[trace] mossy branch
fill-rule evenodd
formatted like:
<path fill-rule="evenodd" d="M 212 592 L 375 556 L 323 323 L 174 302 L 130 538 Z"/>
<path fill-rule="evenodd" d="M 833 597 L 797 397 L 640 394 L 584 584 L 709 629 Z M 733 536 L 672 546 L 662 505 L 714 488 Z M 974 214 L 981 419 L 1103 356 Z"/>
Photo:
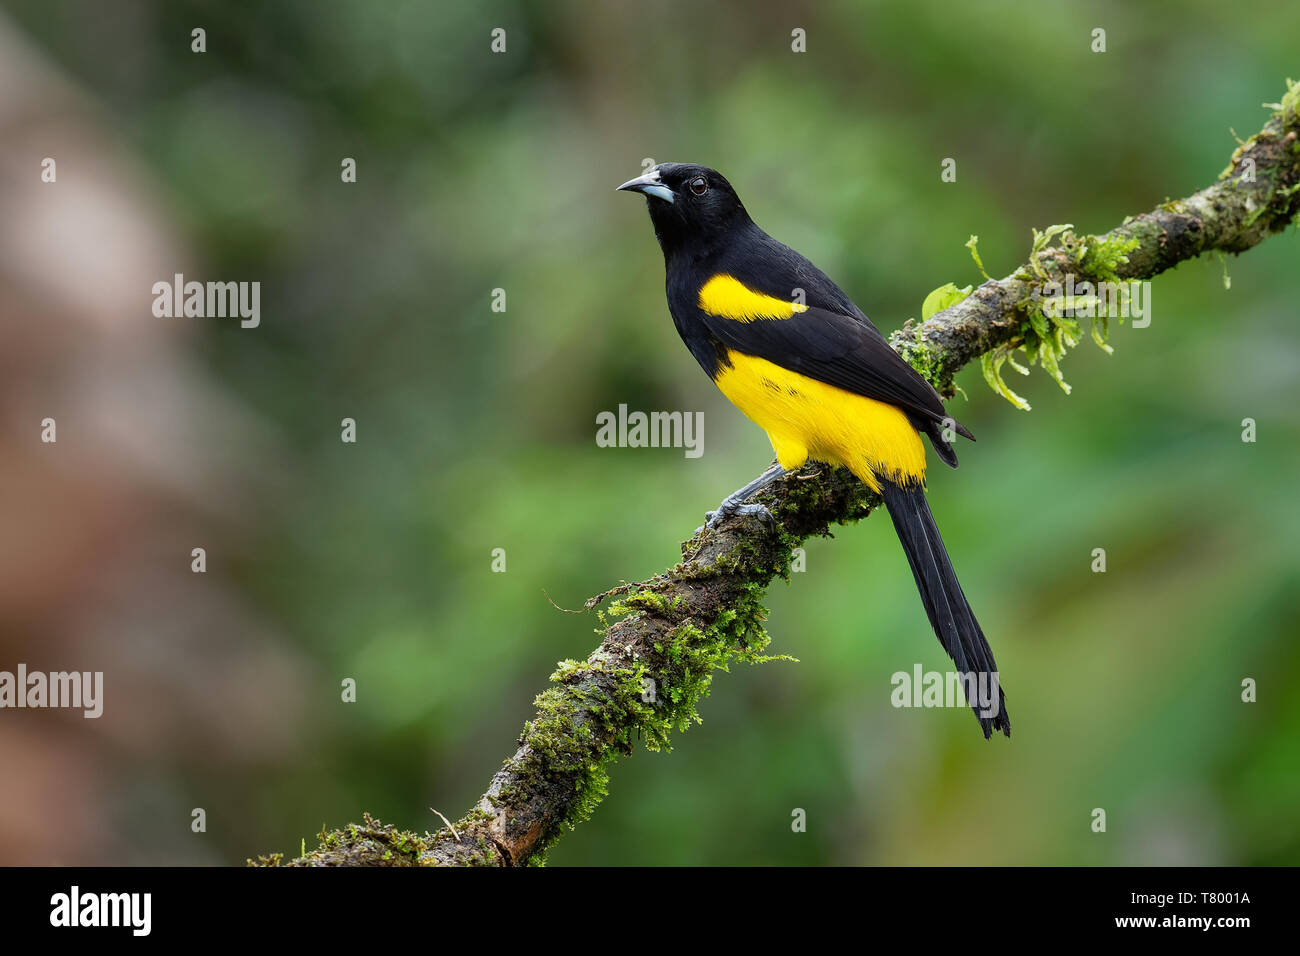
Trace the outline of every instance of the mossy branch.
<path fill-rule="evenodd" d="M 762 498 L 778 521 L 773 529 L 752 518 L 735 518 L 684 543 L 682 562 L 651 579 L 615 591 L 623 596 L 601 619 L 601 643 L 585 662 L 564 661 L 536 702 L 538 710 L 476 806 L 453 826 L 417 836 L 371 820 L 320 835 L 320 846 L 291 862 L 295 865 L 518 865 L 540 862 L 547 847 L 566 830 L 586 818 L 606 792 L 608 766 L 641 739 L 652 749 L 667 749 L 670 733 L 698 721 L 694 705 L 708 692 L 713 673 L 733 660 L 757 662 L 767 642 L 761 598 L 773 578 L 788 574 L 792 549 L 808 536 L 827 533 L 829 525 L 863 518 L 879 500 L 846 471 L 812 466 L 775 484 Z M 1006 278 L 987 281 L 967 297 L 913 327 L 910 323 L 892 337 L 892 345 L 945 394 L 952 394 L 954 373 L 986 352 L 1005 355 L 1018 346 L 1038 348 L 1044 334 L 1040 304 L 1043 284 L 1072 272 L 1078 280 L 1146 279 L 1208 251 L 1240 253 L 1294 222 L 1300 205 L 1300 85 L 1291 85 L 1262 130 L 1238 148 L 1218 180 L 1206 189 L 1128 219 L 1104 236 L 1080 237 L 1059 228 L 1038 234 L 1028 262 Z M 278 855 L 259 859 L 264 866 L 282 863 Z"/>

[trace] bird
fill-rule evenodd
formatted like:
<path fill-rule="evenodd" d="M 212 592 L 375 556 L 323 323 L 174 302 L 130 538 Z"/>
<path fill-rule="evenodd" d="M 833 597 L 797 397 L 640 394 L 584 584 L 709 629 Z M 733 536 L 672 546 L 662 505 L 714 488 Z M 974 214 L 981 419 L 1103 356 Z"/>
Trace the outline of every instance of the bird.
<path fill-rule="evenodd" d="M 753 221 L 732 185 L 716 170 L 699 164 L 664 162 L 616 188 L 643 195 L 665 263 L 667 301 L 674 324 L 688 350 L 726 398 L 768 434 L 776 459 L 758 478 L 724 498 L 717 509 L 706 513 L 706 527 L 712 528 L 737 515 L 773 520 L 767 508 L 749 499 L 809 460 L 844 467 L 882 497 L 905 553 L 930 624 L 960 674 L 967 698 L 987 740 L 995 730 L 1011 736 L 1005 699 L 992 651 L 961 587 L 925 495 L 926 457 L 921 435 L 928 437 L 940 460 L 956 469 L 958 459 L 949 437 L 975 437 L 948 414 L 937 391 L 897 353 L 851 298 L 807 258 L 770 236 Z"/>

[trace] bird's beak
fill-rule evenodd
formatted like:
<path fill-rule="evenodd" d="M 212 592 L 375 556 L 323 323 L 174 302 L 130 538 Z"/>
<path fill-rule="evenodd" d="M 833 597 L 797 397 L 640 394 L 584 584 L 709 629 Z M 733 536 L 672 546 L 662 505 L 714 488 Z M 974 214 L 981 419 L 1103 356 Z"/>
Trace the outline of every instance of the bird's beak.
<path fill-rule="evenodd" d="M 652 171 L 640 177 L 630 180 L 619 186 L 616 190 L 627 191 L 638 191 L 648 196 L 652 196 L 672 204 L 675 198 L 671 189 L 659 181 L 657 172 Z"/>

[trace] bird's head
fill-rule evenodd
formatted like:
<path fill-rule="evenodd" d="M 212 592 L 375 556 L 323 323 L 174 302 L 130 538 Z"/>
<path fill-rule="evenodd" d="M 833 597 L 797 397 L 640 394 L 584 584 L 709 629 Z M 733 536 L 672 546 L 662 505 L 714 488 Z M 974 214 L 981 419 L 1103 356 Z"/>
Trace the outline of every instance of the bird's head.
<path fill-rule="evenodd" d="M 724 240 L 733 229 L 750 221 L 742 203 L 729 182 L 717 171 L 701 165 L 681 163 L 660 163 L 641 176 L 618 186 L 618 190 L 639 192 L 645 195 L 655 232 L 666 257 L 685 249 L 706 250 Z"/>

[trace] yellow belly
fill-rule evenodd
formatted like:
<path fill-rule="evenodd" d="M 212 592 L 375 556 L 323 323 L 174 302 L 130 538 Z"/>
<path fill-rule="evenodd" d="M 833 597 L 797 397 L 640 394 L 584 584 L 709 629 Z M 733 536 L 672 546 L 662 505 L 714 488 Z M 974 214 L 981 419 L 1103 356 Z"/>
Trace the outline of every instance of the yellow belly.
<path fill-rule="evenodd" d="M 921 437 L 899 407 L 861 396 L 785 369 L 766 360 L 729 351 L 730 367 L 723 367 L 714 381 L 726 397 L 767 433 L 782 467 L 789 469 L 800 467 L 808 458 L 846 467 L 874 490 L 879 490 L 877 475 L 902 484 L 924 482 L 925 458 Z"/>

